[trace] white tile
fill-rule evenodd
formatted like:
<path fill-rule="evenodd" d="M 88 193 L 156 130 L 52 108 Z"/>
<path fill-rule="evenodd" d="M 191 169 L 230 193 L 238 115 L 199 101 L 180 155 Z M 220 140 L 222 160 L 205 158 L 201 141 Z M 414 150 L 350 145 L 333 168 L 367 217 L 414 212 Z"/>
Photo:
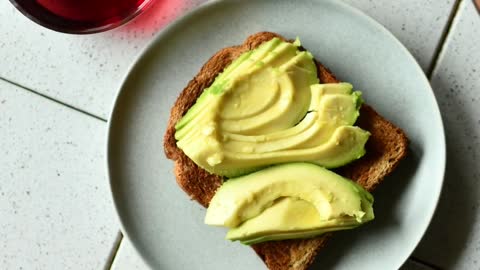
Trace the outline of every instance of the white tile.
<path fill-rule="evenodd" d="M 129 240 L 125 236 L 122 241 L 119 249 L 115 257 L 115 259 L 112 265 L 112 270 L 148 270 L 150 269 L 143 260 L 134 248 Z"/>
<path fill-rule="evenodd" d="M 346 2 L 358 8 L 366 13 L 382 24 L 394 34 L 409 50 L 414 56 L 425 71 L 429 69 L 431 63 L 452 9 L 455 0 L 404 0 L 400 1 L 384 0 L 343 0 Z"/>
<path fill-rule="evenodd" d="M 480 34 L 480 17 L 471 0 L 464 0 L 460 6 L 446 45 L 432 79 L 432 85 L 440 105 L 443 116 L 447 137 L 448 153 L 447 170 L 443 192 L 437 213 L 427 233 L 415 253 L 417 257 L 425 261 L 431 262 L 443 269 L 480 269 L 480 130 Z"/>
<path fill-rule="evenodd" d="M 132 23 L 118 29 L 104 33 L 84 36 L 67 35 L 50 31 L 31 22 L 14 9 L 8 1 L 0 1 L 0 58 L 3 62 L 0 66 L 0 76 L 28 87 L 49 96 L 102 117 L 107 117 L 120 80 L 137 54 L 155 32 L 169 21 L 186 10 L 205 2 L 205 0 L 183 0 L 171 1 L 157 0 L 155 6 Z M 385 25 L 413 52 L 424 68 L 429 66 L 454 0 L 411 0 L 397 1 L 345 0 L 349 3 L 361 9 Z"/>
<path fill-rule="evenodd" d="M 0 80 L 0 251 L 0 269 L 101 269 L 107 261 L 119 228 L 111 199 L 108 182 L 105 176 L 104 143 L 106 123 L 102 122 Z"/>
<path fill-rule="evenodd" d="M 10 80 L 71 105 L 102 117 L 106 118 L 120 81 L 136 56 L 158 30 L 178 15 L 206 0 L 180 0 L 172 1 L 156 0 L 152 7 L 132 22 L 115 30 L 93 35 L 69 35 L 55 32 L 39 26 L 29 20 L 13 7 L 9 1 L 0 1 L 0 77 Z"/>

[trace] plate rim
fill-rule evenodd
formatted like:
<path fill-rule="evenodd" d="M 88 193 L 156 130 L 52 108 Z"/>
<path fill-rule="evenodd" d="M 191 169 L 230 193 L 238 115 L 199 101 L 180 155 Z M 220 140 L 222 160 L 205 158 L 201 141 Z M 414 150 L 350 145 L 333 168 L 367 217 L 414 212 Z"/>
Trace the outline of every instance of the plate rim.
<path fill-rule="evenodd" d="M 154 47 L 157 42 L 180 26 L 179 25 L 199 13 L 210 8 L 225 2 L 241 2 L 250 1 L 252 2 L 260 0 L 208 0 L 181 15 L 172 21 L 165 27 L 154 35 L 147 43 L 137 54 L 134 59 L 126 70 L 119 84 L 115 89 L 118 89 L 111 105 L 107 120 L 107 125 L 105 155 L 105 161 L 107 176 L 109 183 L 111 197 L 120 226 L 120 230 L 124 238 L 128 240 L 133 248 L 147 266 L 153 269 L 151 262 L 147 260 L 144 254 L 140 252 L 135 241 L 129 236 L 130 234 L 126 228 L 124 219 L 120 213 L 119 199 L 114 190 L 114 182 L 111 176 L 111 170 L 110 153 L 112 146 L 112 119 L 116 118 L 118 101 L 125 91 L 125 87 L 135 69 L 139 64 Z M 431 86 L 430 81 L 416 59 L 401 41 L 383 25 L 362 11 L 342 1 L 328 0 L 310 0 L 317 3 L 327 2 L 333 5 L 340 6 L 367 21 L 372 26 L 388 37 L 399 46 L 399 47 L 414 64 L 413 66 L 425 81 L 435 106 L 433 111 L 437 118 L 436 120 L 441 130 L 440 139 L 441 143 L 439 151 L 440 166 L 436 169 L 439 173 L 438 185 L 435 191 L 436 196 L 432 205 L 431 209 L 428 209 L 428 221 L 420 229 L 421 233 L 419 233 L 415 240 L 415 244 L 406 258 L 402 258 L 398 268 L 407 261 L 421 241 L 430 225 L 436 212 L 444 185 L 447 158 L 445 129 L 442 116 L 435 93 Z"/>

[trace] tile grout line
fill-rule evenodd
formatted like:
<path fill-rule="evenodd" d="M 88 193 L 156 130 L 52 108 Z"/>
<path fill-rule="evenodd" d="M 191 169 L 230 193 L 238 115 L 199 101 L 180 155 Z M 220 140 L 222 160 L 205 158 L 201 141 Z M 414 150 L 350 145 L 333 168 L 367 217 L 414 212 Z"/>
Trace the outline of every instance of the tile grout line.
<path fill-rule="evenodd" d="M 121 231 L 119 231 L 116 238 L 115 239 L 112 249 L 109 255 L 106 263 L 103 269 L 105 270 L 109 270 L 112 269 L 113 264 L 120 248 L 121 244 L 123 241 L 124 237 Z"/>
<path fill-rule="evenodd" d="M 454 26 L 455 20 L 458 16 L 461 6 L 464 0 L 456 0 L 455 2 L 444 30 L 434 54 L 431 65 L 430 65 L 429 69 L 426 74 L 427 78 L 431 81 L 434 73 L 439 63 L 441 57 L 447 46 L 447 42 L 450 36 L 450 34 Z M 408 258 L 416 263 L 426 266 L 435 270 L 443 270 L 442 268 L 434 264 L 425 261 L 419 258 L 412 255 Z"/>
<path fill-rule="evenodd" d="M 434 73 L 437 67 L 438 67 L 439 61 L 441 57 L 446 49 L 448 40 L 450 36 L 452 30 L 454 26 L 455 20 L 458 16 L 461 6 L 464 0 L 456 0 L 453 7 L 446 25 L 437 47 L 435 50 L 431 65 L 430 65 L 429 69 L 426 74 L 427 78 L 431 81 Z M 408 258 L 416 263 L 426 266 L 435 270 L 443 270 L 442 268 L 434 264 L 425 261 L 419 258 L 412 255 Z"/>
<path fill-rule="evenodd" d="M 430 79 L 432 78 L 434 71 L 438 64 L 438 62 L 446 45 L 449 36 L 452 29 L 453 24 L 459 12 L 461 4 L 465 1 L 463 0 L 456 0 L 449 15 L 449 18 L 446 24 L 437 47 L 436 47 L 432 60 L 432 62 L 427 72 L 426 71 L 426 76 Z"/>
<path fill-rule="evenodd" d="M 36 95 L 47 99 L 60 105 L 62 105 L 71 109 L 101 121 L 103 122 L 107 122 L 107 120 L 103 118 L 86 111 L 68 104 L 48 96 L 39 92 L 26 87 L 18 83 L 12 81 L 8 79 L 2 78 L 0 76 L 0 80 L 11 84 L 24 90 Z"/>
<path fill-rule="evenodd" d="M 0 80 L 13 85 L 24 90 L 33 94 L 41 97 L 68 108 L 101 121 L 103 122 L 107 122 L 107 120 L 93 114 L 60 101 L 41 93 L 26 87 L 10 80 L 0 77 Z M 106 270 L 110 270 L 112 267 L 119 249 L 124 237 L 121 231 L 118 231 L 117 235 L 115 239 L 111 250 L 107 258 L 107 260 L 103 269 Z"/>

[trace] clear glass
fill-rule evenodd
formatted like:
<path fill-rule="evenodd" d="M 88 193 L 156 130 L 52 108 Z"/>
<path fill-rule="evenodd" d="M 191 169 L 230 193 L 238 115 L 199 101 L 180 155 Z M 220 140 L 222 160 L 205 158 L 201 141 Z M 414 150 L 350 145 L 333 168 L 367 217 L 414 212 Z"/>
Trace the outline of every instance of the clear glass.
<path fill-rule="evenodd" d="M 108 30 L 120 26 L 133 18 L 147 8 L 153 0 L 9 0 L 16 8 L 33 21 L 41 25 L 56 31 L 75 34 L 83 34 L 94 33 Z"/>

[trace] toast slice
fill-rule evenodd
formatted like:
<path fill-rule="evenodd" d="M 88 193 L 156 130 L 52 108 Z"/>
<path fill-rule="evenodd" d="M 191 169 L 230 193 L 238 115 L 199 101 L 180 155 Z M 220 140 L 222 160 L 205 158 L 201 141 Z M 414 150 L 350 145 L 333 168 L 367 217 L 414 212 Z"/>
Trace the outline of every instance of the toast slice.
<path fill-rule="evenodd" d="M 222 177 L 211 174 L 199 167 L 191 160 L 177 147 L 175 137 L 175 125 L 196 101 L 205 88 L 211 85 L 218 74 L 243 52 L 256 48 L 262 43 L 276 37 L 286 40 L 282 36 L 269 32 L 261 32 L 249 36 L 242 45 L 229 47 L 222 49 L 209 59 L 181 93 L 173 106 L 164 139 L 164 148 L 166 156 L 175 162 L 175 172 L 177 183 L 191 198 L 206 207 L 223 181 Z M 370 192 L 382 182 L 385 176 L 392 172 L 406 155 L 408 142 L 407 138 L 403 131 L 382 117 L 368 105 L 363 105 L 360 111 L 360 116 L 356 124 L 372 134 L 366 146 L 366 155 L 360 159 L 336 171 L 340 174 L 357 182 Z M 325 245 L 331 234 L 326 234 L 315 238 L 277 241 L 260 243 L 252 246 L 255 251 L 271 270 L 305 270 L 312 264 L 318 251 Z M 317 61 L 318 75 L 321 83 L 335 83 L 340 82 L 333 73 Z"/>

